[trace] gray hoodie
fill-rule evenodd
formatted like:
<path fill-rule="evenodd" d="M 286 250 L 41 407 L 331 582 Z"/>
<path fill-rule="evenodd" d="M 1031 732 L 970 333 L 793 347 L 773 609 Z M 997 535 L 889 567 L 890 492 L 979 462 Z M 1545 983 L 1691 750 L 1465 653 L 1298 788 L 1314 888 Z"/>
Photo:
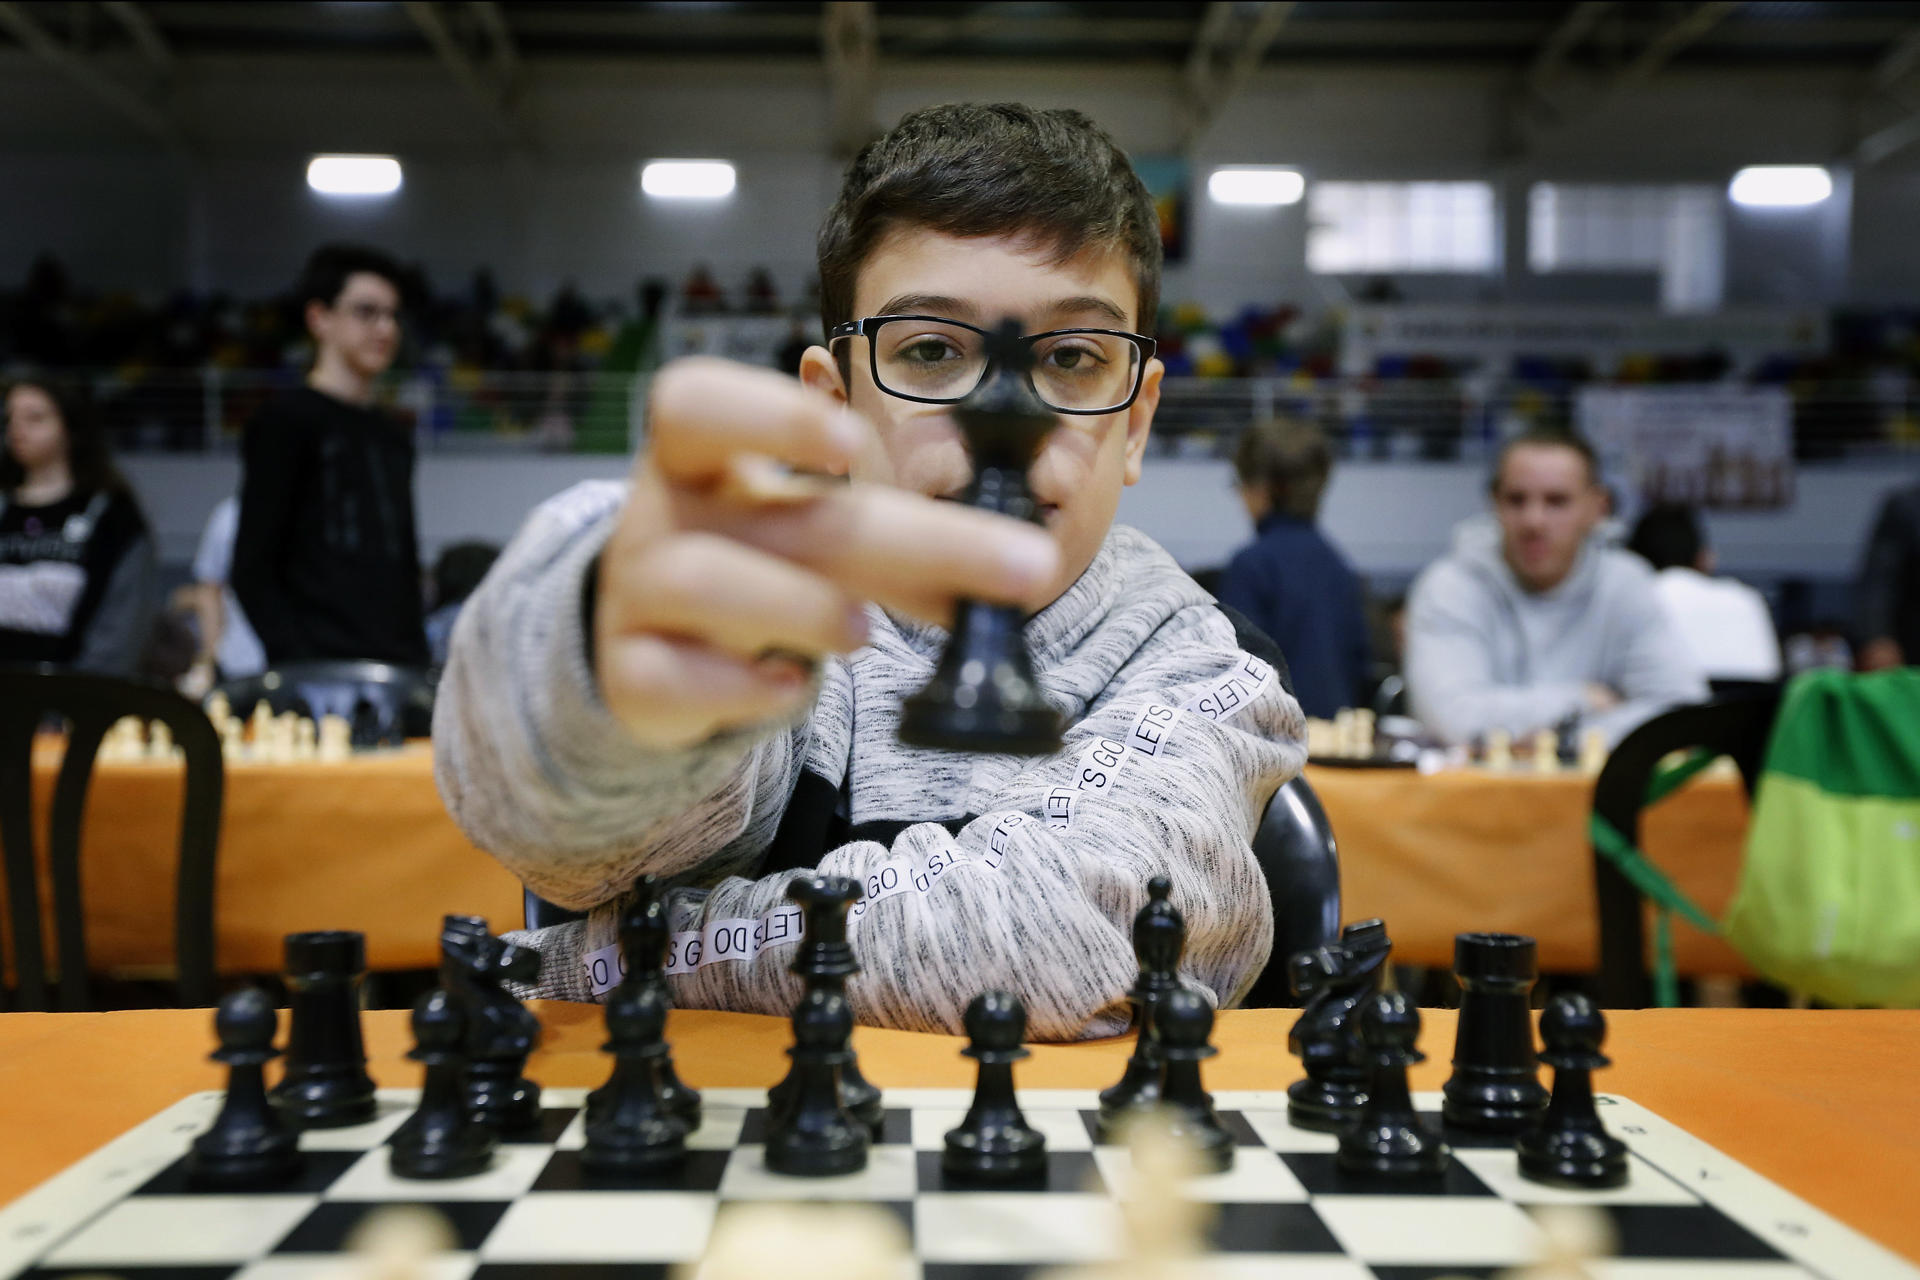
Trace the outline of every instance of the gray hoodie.
<path fill-rule="evenodd" d="M 1408 603 L 1406 681 L 1413 714 L 1446 741 L 1464 744 L 1497 727 L 1519 737 L 1579 716 L 1581 729 L 1600 728 L 1611 744 L 1664 708 L 1705 699 L 1708 688 L 1660 603 L 1651 569 L 1638 556 L 1607 546 L 1598 534 L 1587 541 L 1566 581 L 1546 592 L 1532 592 L 1520 585 L 1501 553 L 1499 525 L 1489 517 L 1479 515 L 1456 526 L 1452 551 L 1419 574 Z M 1621 695 L 1623 704 L 1597 716 L 1586 712 L 1585 685 L 1604 684 Z"/>
<path fill-rule="evenodd" d="M 1041 758 L 941 753 L 902 746 L 897 735 L 900 702 L 932 674 L 945 634 L 870 610 L 870 643 L 824 665 L 817 700 L 803 720 L 728 734 L 685 752 L 648 752 L 629 738 L 600 700 L 582 643 L 582 587 L 625 499 L 624 485 L 581 484 L 539 507 L 460 614 L 436 707 L 433 739 L 441 792 L 461 827 L 541 895 L 590 917 L 519 937 L 544 953 L 538 995 L 597 1000 L 617 975 L 617 905 L 638 872 L 671 880 L 669 983 L 678 1006 L 785 1014 L 801 989 L 788 968 L 800 927 L 785 886 L 803 868 L 859 877 L 868 893 L 851 917 L 863 969 L 848 992 L 862 1023 L 957 1033 L 966 1004 L 985 988 L 1003 986 L 1023 999 L 1036 1040 L 1112 1034 L 1126 1026 L 1125 991 L 1137 972 L 1130 927 L 1153 875 L 1168 875 L 1188 929 L 1181 977 L 1218 1005 L 1232 1004 L 1258 976 L 1272 946 L 1271 898 L 1248 842 L 1270 795 L 1304 763 L 1303 718 L 1279 668 L 1242 648 L 1257 644 L 1161 549 L 1135 530 L 1116 526 L 1083 576 L 1027 625 L 1039 685 L 1068 722 L 1063 751 Z"/>

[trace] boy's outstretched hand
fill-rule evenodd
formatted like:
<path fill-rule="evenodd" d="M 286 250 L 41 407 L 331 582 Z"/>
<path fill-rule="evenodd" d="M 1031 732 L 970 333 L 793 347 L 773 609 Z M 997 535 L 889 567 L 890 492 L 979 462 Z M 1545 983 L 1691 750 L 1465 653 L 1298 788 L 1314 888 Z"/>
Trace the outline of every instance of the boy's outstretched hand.
<path fill-rule="evenodd" d="M 631 494 L 600 559 L 594 627 L 595 676 L 608 707 L 642 745 L 663 749 L 690 746 L 718 731 L 790 714 L 810 695 L 809 662 L 825 654 L 853 650 L 866 640 L 866 600 L 937 623 L 949 622 L 956 596 L 1041 607 L 1058 571 L 1058 547 L 1042 528 L 880 484 L 803 487 L 755 482 L 776 464 L 841 475 L 872 442 L 872 426 L 845 407 L 777 372 L 698 357 L 669 364 L 656 376 L 650 402 L 650 443 L 636 460 Z"/>

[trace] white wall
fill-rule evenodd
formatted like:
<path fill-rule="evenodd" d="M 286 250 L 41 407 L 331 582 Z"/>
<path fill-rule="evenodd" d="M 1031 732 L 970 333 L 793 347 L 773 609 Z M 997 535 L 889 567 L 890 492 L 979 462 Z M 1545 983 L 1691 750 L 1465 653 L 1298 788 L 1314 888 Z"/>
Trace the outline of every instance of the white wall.
<path fill-rule="evenodd" d="M 817 67 L 784 62 L 535 62 L 521 108 L 538 152 L 515 159 L 436 62 L 422 58 L 196 58 L 186 62 L 174 97 L 191 152 L 169 156 L 84 93 L 18 49 L 0 50 L 0 279 L 15 279 L 36 250 L 55 248 L 87 283 L 156 291 L 186 283 L 252 293 L 284 287 L 313 243 L 337 235 L 373 239 L 423 263 L 443 287 L 489 265 L 506 287 L 542 295 L 570 278 L 594 296 L 628 295 L 639 275 L 679 276 L 704 259 L 733 284 L 749 265 L 767 265 L 790 294 L 811 274 L 813 231 L 838 182 L 824 133 L 828 89 Z M 1196 187 L 1214 163 L 1283 162 L 1332 178 L 1488 177 L 1503 184 L 1509 213 L 1521 212 L 1530 180 L 1719 182 L 1747 162 L 1830 160 L 1850 139 L 1859 86 L 1835 72 L 1667 70 L 1631 93 L 1581 109 L 1516 153 L 1509 141 L 1510 73 L 1470 66 L 1406 70 L 1345 66 L 1262 71 L 1192 148 Z M 1730 298 L 1818 303 L 1846 297 L 1920 301 L 1910 230 L 1920 212 L 1919 149 L 1856 177 L 1850 193 L 1814 213 L 1735 218 L 1726 271 Z M 882 64 L 879 118 L 940 100 L 1010 98 L 1085 109 L 1140 156 L 1177 152 L 1178 76 L 1164 67 Z M 1261 212 L 1213 207 L 1202 195 L 1192 203 L 1192 261 L 1169 270 L 1167 295 L 1225 309 L 1286 299 L 1312 306 L 1340 294 L 1340 285 L 1303 272 L 1304 207 Z M 1402 286 L 1415 299 L 1653 300 L 1658 288 L 1647 278 L 1528 278 L 1522 270 L 1505 279 L 1413 278 Z M 728 207 L 695 211 L 642 204 L 637 193 L 637 163 L 658 156 L 727 156 L 741 167 L 741 192 Z M 393 200 L 356 206 L 317 200 L 302 185 L 304 159 L 315 150 L 394 151 L 407 162 L 407 187 Z"/>

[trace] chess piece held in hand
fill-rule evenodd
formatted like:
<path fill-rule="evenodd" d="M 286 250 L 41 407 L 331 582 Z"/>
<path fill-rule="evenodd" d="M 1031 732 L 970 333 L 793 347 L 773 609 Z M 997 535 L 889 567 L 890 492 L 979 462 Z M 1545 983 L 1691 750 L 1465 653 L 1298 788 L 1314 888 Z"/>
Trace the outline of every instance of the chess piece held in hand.
<path fill-rule="evenodd" d="M 1060 717 L 1038 688 L 1024 636 L 1025 615 L 1020 606 L 963 600 L 956 602 L 953 627 L 944 655 L 927 685 L 904 702 L 899 732 L 900 740 L 910 746 L 996 754 L 1045 755 L 1061 749 Z M 1027 472 L 1058 419 L 1035 394 L 1029 380 L 1034 355 L 1016 320 L 1006 319 L 985 340 L 986 376 L 971 396 L 954 408 L 954 417 L 965 437 L 975 473 L 967 499 L 974 507 L 1037 523 L 1038 510 L 1028 486 Z"/>

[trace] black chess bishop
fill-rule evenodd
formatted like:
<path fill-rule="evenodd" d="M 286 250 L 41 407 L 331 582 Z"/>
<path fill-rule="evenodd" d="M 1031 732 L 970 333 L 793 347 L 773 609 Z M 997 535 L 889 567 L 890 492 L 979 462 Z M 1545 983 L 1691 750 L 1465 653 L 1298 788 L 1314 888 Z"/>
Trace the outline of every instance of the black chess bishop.
<path fill-rule="evenodd" d="M 305 1162 L 298 1146 L 299 1130 L 270 1103 L 264 1084 L 264 1065 L 279 1054 L 272 1044 L 278 1020 L 272 1002 L 257 988 L 245 988 L 223 998 L 216 1011 L 215 1028 L 219 1046 L 211 1057 L 229 1068 L 228 1086 L 222 1106 L 211 1127 L 192 1141 L 184 1168 L 191 1185 L 208 1189 L 241 1189 L 282 1185 L 297 1177 Z"/>

